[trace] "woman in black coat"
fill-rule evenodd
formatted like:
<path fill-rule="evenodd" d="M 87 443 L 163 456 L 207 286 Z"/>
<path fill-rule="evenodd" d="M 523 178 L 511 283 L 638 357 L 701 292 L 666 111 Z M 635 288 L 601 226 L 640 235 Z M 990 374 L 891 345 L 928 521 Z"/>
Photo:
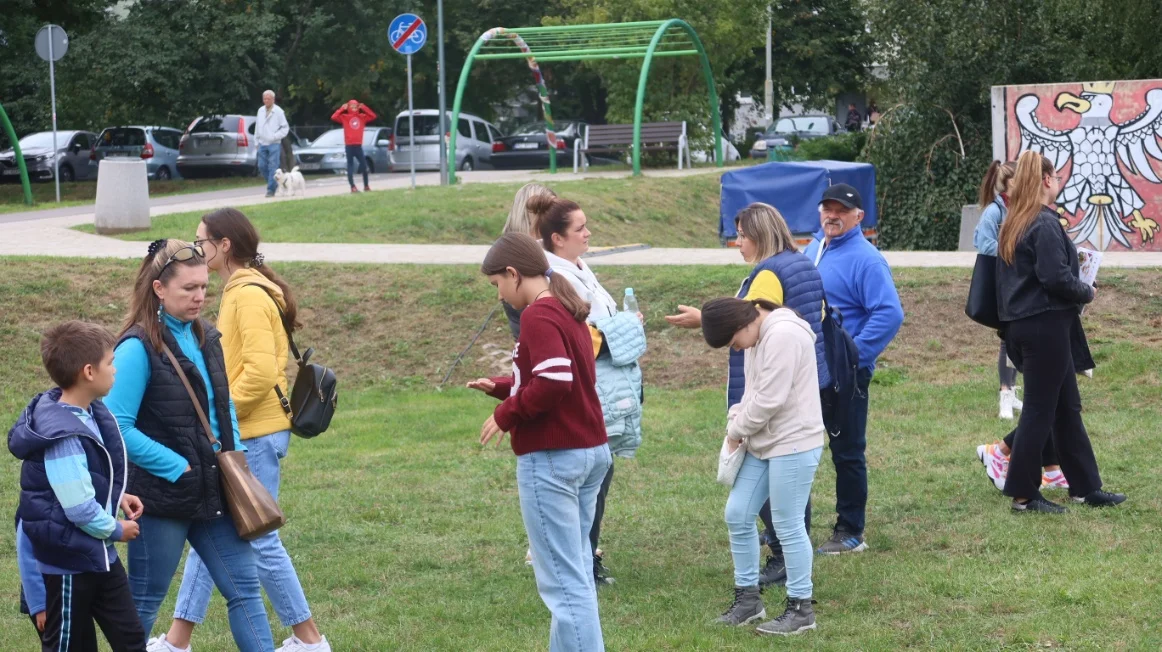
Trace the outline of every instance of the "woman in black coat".
<path fill-rule="evenodd" d="M 1073 501 L 1093 506 L 1117 505 L 1127 497 L 1103 491 L 1098 467 L 1082 418 L 1074 364 L 1090 358 L 1079 323 L 1080 307 L 1093 301 L 1094 289 L 1078 279 L 1078 253 L 1059 223 L 1055 212 L 1048 208 L 1059 192 L 1061 180 L 1050 161 L 1038 153 L 1025 151 L 1018 161 L 1017 171 L 1009 187 L 1009 214 L 1001 228 L 998 245 L 997 281 L 999 318 L 1004 322 L 1010 359 L 1021 366 L 1025 376 L 1024 404 L 1013 445 L 1004 493 L 1013 498 L 1012 510 L 1061 513 L 1067 509 L 1044 498 L 1040 492 L 1042 451 L 1051 437 Z"/>

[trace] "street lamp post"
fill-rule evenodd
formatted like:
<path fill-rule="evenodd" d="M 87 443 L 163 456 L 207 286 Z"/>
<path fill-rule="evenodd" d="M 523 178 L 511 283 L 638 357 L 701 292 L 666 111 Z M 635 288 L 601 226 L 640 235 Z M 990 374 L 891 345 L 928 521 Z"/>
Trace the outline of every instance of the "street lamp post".
<path fill-rule="evenodd" d="M 773 92 L 772 69 L 772 48 L 773 32 L 772 9 L 768 4 L 768 28 L 766 31 L 766 74 L 764 88 L 764 108 L 766 121 L 768 126 L 773 122 Z"/>

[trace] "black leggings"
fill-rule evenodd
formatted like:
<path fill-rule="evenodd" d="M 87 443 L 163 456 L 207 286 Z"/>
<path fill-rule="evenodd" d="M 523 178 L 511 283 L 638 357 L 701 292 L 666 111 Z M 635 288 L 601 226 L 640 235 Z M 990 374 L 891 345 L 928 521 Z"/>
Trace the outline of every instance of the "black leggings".
<path fill-rule="evenodd" d="M 1053 441 L 1051 436 L 1046 442 L 1041 458 L 1043 467 L 1054 466 L 1058 466 L 1059 464 Z M 1017 433 L 1017 429 L 1013 429 L 1003 440 L 1005 445 L 1012 451 L 1014 445 L 1014 441 Z"/>
<path fill-rule="evenodd" d="M 1017 370 L 1009 365 L 1006 348 L 1006 344 L 1002 341 L 1000 345 L 1000 352 L 998 362 L 998 373 L 999 383 L 1002 388 L 1014 388 L 1017 376 Z"/>
<path fill-rule="evenodd" d="M 1004 494 L 1016 498 L 1030 499 L 1039 496 L 1042 471 L 1041 464 L 1046 442 L 1052 441 L 1072 496 L 1085 496 L 1102 487 L 1097 463 L 1081 415 L 1081 400 L 1077 386 L 1070 344 L 1071 323 L 1076 317 L 1076 311 L 1062 310 L 1048 312 L 1012 322 L 1008 329 L 1009 344 L 1023 361 L 1025 384 L 1024 406 L 1013 442 Z"/>
<path fill-rule="evenodd" d="M 595 569 L 598 562 L 596 555 L 596 551 L 598 547 L 601 525 L 605 509 L 606 499 L 608 495 L 613 477 L 614 471 L 614 466 L 612 462 L 604 478 L 598 494 L 596 504 L 593 522 L 589 536 L 594 558 L 594 563 Z"/>

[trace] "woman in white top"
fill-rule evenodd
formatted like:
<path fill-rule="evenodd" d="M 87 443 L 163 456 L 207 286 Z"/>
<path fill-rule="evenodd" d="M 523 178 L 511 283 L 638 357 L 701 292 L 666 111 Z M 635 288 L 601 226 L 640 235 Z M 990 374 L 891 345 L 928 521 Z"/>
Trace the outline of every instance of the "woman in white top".
<path fill-rule="evenodd" d="M 598 390 L 611 451 L 616 458 L 633 458 L 641 442 L 642 378 L 638 359 L 645 350 L 645 334 L 641 316 L 621 313 L 615 300 L 602 286 L 581 256 L 589 250 L 588 218 L 576 203 L 559 197 L 540 194 L 529 199 L 526 206 L 529 214 L 535 217 L 535 229 L 542 242 L 552 272 L 569 280 L 583 300 L 590 303 L 588 322 L 593 340 Z M 590 539 L 594 555 L 594 579 L 597 586 L 614 582 L 603 563 L 603 556 L 598 546 L 601 527 L 614 469 L 611 464 L 599 492 Z"/>
<path fill-rule="evenodd" d="M 732 606 L 717 620 L 738 627 L 767 617 L 759 589 L 759 541 L 754 519 L 769 496 L 775 530 L 783 548 L 787 571 L 787 605 L 781 617 L 757 627 L 760 634 L 790 635 L 814 629 L 811 543 L 806 530 L 804 513 L 825 440 L 819 395 L 814 330 L 792 310 L 763 299 L 720 298 L 706 303 L 701 310 L 704 340 L 713 348 L 731 347 L 745 352 L 745 390 L 741 401 L 728 412 L 727 439 L 729 446 L 746 448 L 745 458 L 733 485 L 725 510 L 735 570 L 735 597 Z"/>

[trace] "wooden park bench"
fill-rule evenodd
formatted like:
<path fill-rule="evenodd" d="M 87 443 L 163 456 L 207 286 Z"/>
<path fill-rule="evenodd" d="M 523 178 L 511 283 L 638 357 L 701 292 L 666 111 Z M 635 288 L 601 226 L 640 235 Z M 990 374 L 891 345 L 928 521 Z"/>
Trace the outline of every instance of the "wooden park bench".
<path fill-rule="evenodd" d="M 597 153 L 618 153 L 633 149 L 634 124 L 613 124 L 611 125 L 588 125 L 584 136 L 574 148 L 574 173 L 589 167 L 586 154 Z M 643 151 L 678 151 L 678 170 L 683 169 L 683 155 L 685 159 L 685 167 L 691 167 L 686 125 L 684 122 L 667 122 L 641 123 L 641 143 Z"/>

